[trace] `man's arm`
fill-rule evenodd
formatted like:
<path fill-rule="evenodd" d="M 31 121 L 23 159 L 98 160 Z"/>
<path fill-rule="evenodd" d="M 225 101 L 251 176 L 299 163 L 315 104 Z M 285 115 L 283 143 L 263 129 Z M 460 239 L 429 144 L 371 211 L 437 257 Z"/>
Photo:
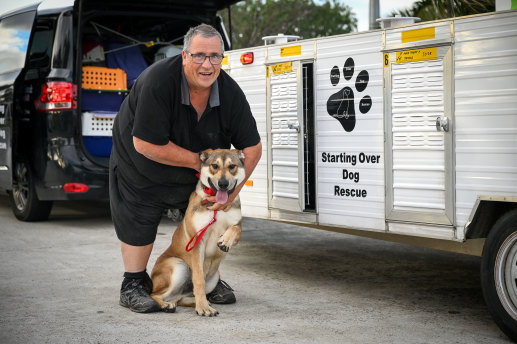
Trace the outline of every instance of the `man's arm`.
<path fill-rule="evenodd" d="M 133 137 L 133 143 L 136 151 L 149 159 L 159 163 L 174 166 L 191 168 L 197 171 L 200 171 L 201 163 L 199 155 L 181 147 L 169 141 L 169 143 L 165 145 L 156 145 L 140 139 L 134 136 Z"/>
<path fill-rule="evenodd" d="M 207 197 L 207 201 L 215 203 L 207 209 L 211 210 L 222 210 L 226 211 L 230 210 L 232 202 L 235 199 L 254 170 L 260 159 L 262 154 L 262 144 L 260 141 L 257 145 L 248 147 L 243 149 L 244 157 L 245 155 L 244 163 L 246 174 L 245 179 L 236 187 L 234 192 L 229 196 L 227 202 L 223 204 L 216 203 L 215 196 L 211 196 Z"/>

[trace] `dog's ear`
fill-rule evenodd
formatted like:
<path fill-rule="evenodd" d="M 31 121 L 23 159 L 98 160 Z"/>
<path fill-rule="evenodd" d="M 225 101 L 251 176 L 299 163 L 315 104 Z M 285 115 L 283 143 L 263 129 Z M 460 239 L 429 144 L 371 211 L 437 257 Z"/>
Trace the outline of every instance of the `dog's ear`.
<path fill-rule="evenodd" d="M 238 156 L 242 163 L 244 163 L 245 156 L 242 150 L 238 150 L 237 153 L 238 151 Z"/>
<path fill-rule="evenodd" d="M 206 159 L 212 154 L 213 150 L 212 149 L 208 149 L 203 151 L 200 153 L 200 158 L 201 162 L 205 162 Z"/>
<path fill-rule="evenodd" d="M 242 150 L 234 149 L 232 149 L 230 150 L 232 154 L 236 154 L 237 158 L 242 162 L 240 163 L 244 163 L 244 160 L 245 156 Z"/>

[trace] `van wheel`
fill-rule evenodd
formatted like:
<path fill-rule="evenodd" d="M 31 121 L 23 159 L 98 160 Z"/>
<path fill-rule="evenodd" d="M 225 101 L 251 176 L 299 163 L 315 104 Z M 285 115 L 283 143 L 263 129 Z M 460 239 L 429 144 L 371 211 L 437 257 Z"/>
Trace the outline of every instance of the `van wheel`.
<path fill-rule="evenodd" d="M 37 196 L 34 183 L 34 179 L 29 164 L 25 161 L 20 161 L 16 163 L 14 173 L 13 187 L 9 195 L 12 211 L 16 218 L 22 221 L 39 221 L 48 219 L 52 206 L 52 201 L 40 201 Z"/>
<path fill-rule="evenodd" d="M 498 326 L 506 335 L 514 341 L 517 341 L 517 208 L 502 216 L 493 226 L 484 245 L 481 266 L 481 274 L 483 294 L 488 308 Z"/>

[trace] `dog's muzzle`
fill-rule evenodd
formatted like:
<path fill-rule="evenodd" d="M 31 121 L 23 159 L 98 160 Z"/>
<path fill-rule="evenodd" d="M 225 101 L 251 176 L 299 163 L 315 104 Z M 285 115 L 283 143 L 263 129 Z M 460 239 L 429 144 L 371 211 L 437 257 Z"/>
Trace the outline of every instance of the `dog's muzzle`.
<path fill-rule="evenodd" d="M 228 196 L 234 192 L 237 185 L 238 181 L 235 181 L 235 183 L 231 189 L 228 189 L 228 187 L 229 183 L 225 185 L 225 183 L 221 183 L 221 180 L 218 184 L 219 187 L 216 187 L 210 178 L 207 178 L 209 184 L 211 189 L 214 190 L 216 198 L 216 202 L 220 204 L 224 204 L 228 201 Z"/>

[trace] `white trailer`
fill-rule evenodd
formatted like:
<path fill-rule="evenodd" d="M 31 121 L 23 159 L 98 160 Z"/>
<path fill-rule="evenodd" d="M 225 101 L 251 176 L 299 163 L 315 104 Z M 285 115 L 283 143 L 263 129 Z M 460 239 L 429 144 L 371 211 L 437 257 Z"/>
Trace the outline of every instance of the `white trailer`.
<path fill-rule="evenodd" d="M 248 98 L 258 125 L 264 148 L 263 157 L 241 194 L 244 215 L 482 256 L 481 270 L 483 291 L 488 307 L 502 331 L 517 341 L 517 11 L 506 11 L 351 34 L 283 43 L 227 52 L 223 67 L 238 82 Z M 253 53 L 253 63 L 243 64 L 246 58 L 245 53 Z"/>

